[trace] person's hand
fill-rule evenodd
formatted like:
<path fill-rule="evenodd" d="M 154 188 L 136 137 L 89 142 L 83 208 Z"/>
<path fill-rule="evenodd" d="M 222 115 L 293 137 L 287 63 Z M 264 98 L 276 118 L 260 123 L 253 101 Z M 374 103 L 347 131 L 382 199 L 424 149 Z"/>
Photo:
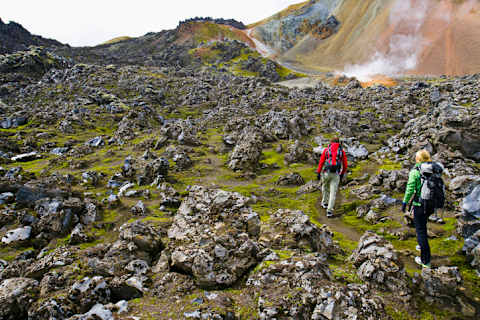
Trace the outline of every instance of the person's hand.
<path fill-rule="evenodd" d="M 405 213 L 406 211 L 406 209 L 407 203 L 403 202 L 402 205 L 402 212 Z"/>
<path fill-rule="evenodd" d="M 318 181 L 321 180 L 321 174 L 319 173 L 317 173 L 317 179 Z"/>

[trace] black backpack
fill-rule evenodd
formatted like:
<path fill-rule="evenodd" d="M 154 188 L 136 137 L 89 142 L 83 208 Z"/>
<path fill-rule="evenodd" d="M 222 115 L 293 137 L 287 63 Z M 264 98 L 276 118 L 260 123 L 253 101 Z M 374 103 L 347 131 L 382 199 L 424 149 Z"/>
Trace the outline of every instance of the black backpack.
<path fill-rule="evenodd" d="M 324 164 L 325 171 L 335 173 L 339 173 L 341 169 L 343 157 L 343 150 L 341 146 L 341 144 L 339 147 L 337 151 L 335 162 L 335 165 L 333 164 L 332 147 L 333 146 L 329 145 L 326 153 L 325 166 Z"/>
<path fill-rule="evenodd" d="M 416 169 L 420 172 L 421 180 L 421 189 L 419 199 L 422 203 L 428 202 L 435 209 L 439 208 L 443 208 L 445 204 L 445 186 L 444 182 L 442 178 L 442 174 L 444 169 L 442 165 L 436 162 L 427 162 L 422 164 Z"/>

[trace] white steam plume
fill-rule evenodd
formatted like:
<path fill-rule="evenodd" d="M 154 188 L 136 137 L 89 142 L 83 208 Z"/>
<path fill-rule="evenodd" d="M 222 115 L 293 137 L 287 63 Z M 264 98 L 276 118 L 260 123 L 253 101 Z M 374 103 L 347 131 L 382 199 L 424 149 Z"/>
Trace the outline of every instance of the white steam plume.
<path fill-rule="evenodd" d="M 390 15 L 390 24 L 394 32 L 391 36 L 388 49 L 386 53 L 377 51 L 371 59 L 366 64 L 352 65 L 345 67 L 344 74 L 350 77 L 355 77 L 361 81 L 366 81 L 371 80 L 372 76 L 379 75 L 394 76 L 415 68 L 417 64 L 418 57 L 425 43 L 420 31 L 424 23 L 427 12 L 428 5 L 428 1 L 422 0 L 397 0 L 393 6 Z"/>

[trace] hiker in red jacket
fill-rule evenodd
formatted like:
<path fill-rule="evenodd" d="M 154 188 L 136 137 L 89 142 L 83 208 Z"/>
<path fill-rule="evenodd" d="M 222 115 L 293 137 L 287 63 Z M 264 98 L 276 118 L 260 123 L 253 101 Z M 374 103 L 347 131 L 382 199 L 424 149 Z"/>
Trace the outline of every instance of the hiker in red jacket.
<path fill-rule="evenodd" d="M 317 171 L 317 179 L 322 181 L 322 191 L 323 195 L 321 204 L 323 208 L 327 209 L 327 217 L 329 218 L 333 217 L 333 211 L 335 203 L 337 191 L 341 180 L 343 179 L 348 167 L 347 157 L 339 142 L 339 138 L 336 137 L 331 139 L 329 146 L 325 148 L 322 154 Z M 327 206 L 327 198 L 329 199 Z"/>

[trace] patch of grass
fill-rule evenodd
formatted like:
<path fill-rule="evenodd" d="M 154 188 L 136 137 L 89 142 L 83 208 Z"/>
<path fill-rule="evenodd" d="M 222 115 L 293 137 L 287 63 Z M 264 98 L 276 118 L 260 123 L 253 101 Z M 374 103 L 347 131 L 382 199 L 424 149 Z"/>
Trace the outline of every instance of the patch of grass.
<path fill-rule="evenodd" d="M 344 235 L 338 232 L 333 231 L 334 235 L 334 241 L 338 241 L 337 242 L 342 249 L 346 252 L 346 255 L 350 255 L 356 248 L 358 246 L 358 242 L 347 239 Z"/>
<path fill-rule="evenodd" d="M 388 159 L 384 159 L 383 164 L 379 166 L 378 170 L 384 170 L 391 171 L 398 170 L 402 169 L 402 165 L 399 163 L 394 162 Z"/>

